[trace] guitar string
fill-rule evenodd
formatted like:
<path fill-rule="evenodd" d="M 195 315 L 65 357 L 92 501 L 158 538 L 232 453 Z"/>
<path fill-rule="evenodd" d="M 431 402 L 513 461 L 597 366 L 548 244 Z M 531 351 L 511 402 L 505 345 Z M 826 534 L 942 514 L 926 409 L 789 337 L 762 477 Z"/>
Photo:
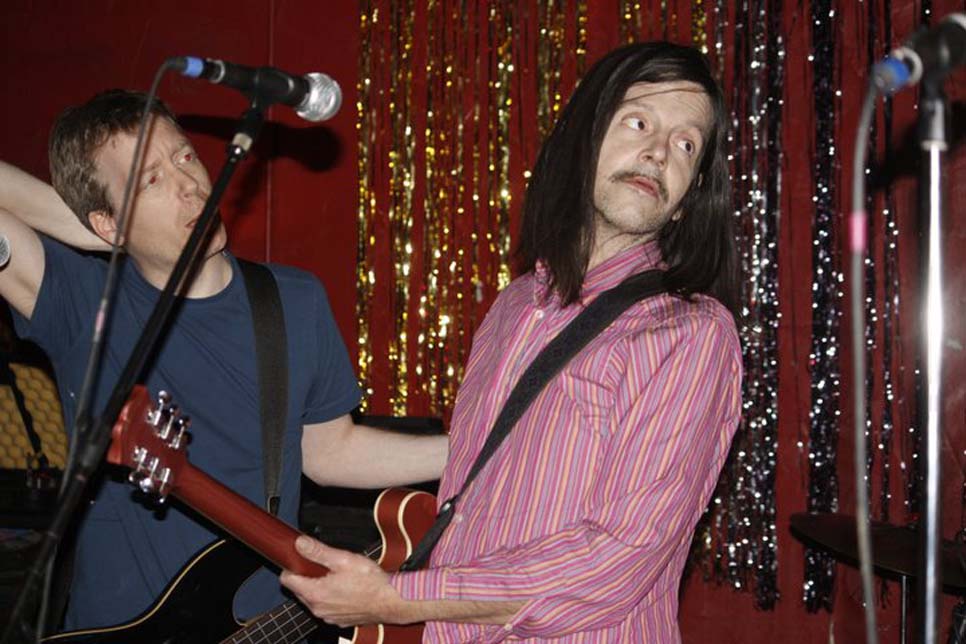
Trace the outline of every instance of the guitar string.
<path fill-rule="evenodd" d="M 300 637 L 312 632 L 316 627 L 316 619 L 304 608 L 293 602 L 287 602 L 281 606 L 264 614 L 224 641 L 223 644 L 241 644 L 246 641 L 255 644 L 262 642 L 273 642 L 278 641 L 268 638 L 280 634 L 286 638 L 293 632 L 282 630 L 287 626 L 295 624 L 295 631 Z M 363 552 L 364 556 L 370 559 L 381 552 L 383 548 L 381 543 L 375 543 Z M 256 640 L 251 637 L 254 632 L 258 632 L 262 639 Z M 274 628 L 269 631 L 264 630 L 266 625 L 270 625 Z M 307 625 L 308 629 L 303 633 L 299 630 Z"/>
<path fill-rule="evenodd" d="M 245 641 L 257 644 L 261 642 L 279 642 L 273 637 L 280 634 L 288 641 L 287 637 L 294 632 L 301 637 L 313 631 L 317 627 L 315 618 L 295 602 L 289 602 L 266 614 L 240 631 L 231 639 L 225 641 L 234 644 L 240 644 Z M 253 639 L 252 634 L 256 632 L 260 635 L 260 639 Z M 285 630 L 287 626 L 294 625 L 295 630 Z M 266 626 L 272 626 L 271 630 L 266 630 Z M 304 632 L 300 631 L 303 627 L 308 627 Z M 246 639 L 236 639 L 241 635 Z"/>
<path fill-rule="evenodd" d="M 279 608 L 266 614 L 261 618 L 244 629 L 235 636 L 243 635 L 245 640 L 232 639 L 232 644 L 239 644 L 244 641 L 251 642 L 255 644 L 262 642 L 277 642 L 274 636 L 281 634 L 286 641 L 293 631 L 288 631 L 283 628 L 295 622 L 295 630 L 300 637 L 311 632 L 316 626 L 311 622 L 315 620 L 294 602 L 289 602 Z M 298 632 L 302 627 L 307 625 L 311 626 L 304 633 Z M 255 633 L 259 633 L 260 639 L 255 639 L 251 636 Z M 266 630 L 265 626 L 272 626 L 271 630 Z M 288 618 L 282 621 L 283 616 Z M 299 617 L 303 618 L 300 622 Z"/>
<path fill-rule="evenodd" d="M 313 619 L 305 611 L 294 604 L 290 604 L 284 612 L 290 613 L 288 621 L 277 621 L 273 622 L 274 628 L 270 631 L 265 632 L 263 628 L 258 629 L 263 632 L 266 642 L 278 642 L 279 640 L 273 636 L 281 634 L 283 642 L 293 642 L 298 640 L 288 638 L 294 633 L 300 639 L 315 630 L 316 626 Z M 295 628 L 288 628 L 293 625 Z"/>
<path fill-rule="evenodd" d="M 287 603 L 264 614 L 252 622 L 223 642 L 223 644 L 240 644 L 243 642 L 250 642 L 256 644 L 259 642 L 271 641 L 266 638 L 273 632 L 265 633 L 264 626 L 268 623 L 274 623 L 278 616 L 287 612 Z M 253 635 L 258 632 L 260 639 L 254 639 Z"/>

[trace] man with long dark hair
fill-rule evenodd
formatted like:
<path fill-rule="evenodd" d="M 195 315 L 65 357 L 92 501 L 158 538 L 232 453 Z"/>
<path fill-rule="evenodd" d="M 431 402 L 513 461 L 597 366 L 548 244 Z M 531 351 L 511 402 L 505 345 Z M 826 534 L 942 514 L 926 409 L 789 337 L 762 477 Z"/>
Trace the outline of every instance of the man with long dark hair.
<path fill-rule="evenodd" d="M 282 581 L 319 615 L 339 624 L 427 621 L 426 642 L 556 641 L 567 642 L 678 642 L 677 590 L 694 526 L 710 497 L 740 415 L 741 354 L 735 324 L 737 299 L 730 191 L 724 146 L 726 121 L 722 93 L 698 51 L 664 42 L 624 46 L 601 59 L 581 82 L 541 150 L 526 195 L 519 253 L 524 273 L 500 294 L 477 333 L 453 416 L 449 461 L 440 485 L 441 500 L 459 491 L 511 389 L 537 354 L 594 299 L 629 276 L 654 268 L 663 269 L 667 292 L 634 304 L 576 355 L 538 396 L 464 494 L 426 569 L 387 575 L 363 558 L 300 538 L 299 550 L 333 570 L 325 579 L 311 579 L 284 572 Z"/>

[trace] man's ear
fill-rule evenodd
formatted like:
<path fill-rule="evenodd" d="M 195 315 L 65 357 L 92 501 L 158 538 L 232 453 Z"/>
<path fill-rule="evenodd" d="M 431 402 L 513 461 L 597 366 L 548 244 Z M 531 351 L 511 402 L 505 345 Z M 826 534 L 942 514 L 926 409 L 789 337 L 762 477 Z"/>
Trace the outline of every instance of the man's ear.
<path fill-rule="evenodd" d="M 109 244 L 113 244 L 116 232 L 116 221 L 115 217 L 102 210 L 96 210 L 88 213 L 88 220 L 95 234 Z"/>

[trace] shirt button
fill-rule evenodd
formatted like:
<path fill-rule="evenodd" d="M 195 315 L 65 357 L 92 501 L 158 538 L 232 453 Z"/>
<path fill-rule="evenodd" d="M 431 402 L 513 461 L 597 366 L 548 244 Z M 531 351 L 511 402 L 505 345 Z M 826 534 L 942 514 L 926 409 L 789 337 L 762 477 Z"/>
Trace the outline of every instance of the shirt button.
<path fill-rule="evenodd" d="M 512 630 L 512 624 L 511 624 L 508 623 L 503 625 L 503 630 L 507 632 L 513 631 Z"/>
<path fill-rule="evenodd" d="M 538 309 L 535 313 L 535 317 L 538 319 L 542 319 L 544 316 L 544 312 L 542 309 Z"/>
<path fill-rule="evenodd" d="M 458 513 L 454 515 L 453 520 L 455 523 L 462 523 L 464 516 L 460 513 Z"/>

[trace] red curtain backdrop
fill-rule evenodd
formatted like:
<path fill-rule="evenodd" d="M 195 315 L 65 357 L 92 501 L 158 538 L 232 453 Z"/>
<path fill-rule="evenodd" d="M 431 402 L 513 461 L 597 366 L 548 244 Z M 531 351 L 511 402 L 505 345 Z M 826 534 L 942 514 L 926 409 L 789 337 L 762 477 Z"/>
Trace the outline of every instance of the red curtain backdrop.
<path fill-rule="evenodd" d="M 356 106 L 366 24 L 360 20 L 368 3 L 295 0 L 120 2 L 116 0 L 8 0 L 0 5 L 0 157 L 46 179 L 46 138 L 51 121 L 61 109 L 108 87 L 146 88 L 158 64 L 166 57 L 187 54 L 213 57 L 255 66 L 270 65 L 294 72 L 322 71 L 339 80 L 345 96 L 341 114 L 321 125 L 305 124 L 286 108 L 275 107 L 252 156 L 239 172 L 222 208 L 235 254 L 290 264 L 315 272 L 326 286 L 339 326 L 353 356 L 357 355 L 359 327 L 359 120 Z M 857 571 L 839 564 L 831 612 L 806 613 L 802 601 L 803 551 L 788 530 L 789 515 L 806 510 L 809 436 L 814 166 L 816 115 L 813 110 L 812 35 L 809 1 L 782 2 L 785 56 L 781 214 L 779 234 L 778 445 L 776 474 L 779 600 L 773 612 L 755 609 L 753 595 L 703 581 L 700 570 L 692 571 L 681 591 L 681 624 L 685 642 L 862 641 L 861 590 Z M 961 144 L 949 152 L 946 176 L 948 210 L 943 232 L 946 317 L 943 469 L 944 536 L 950 539 L 961 526 L 966 442 L 966 378 L 963 265 L 966 258 L 966 228 L 961 221 L 966 195 L 966 162 Z M 914 136 L 916 93 L 909 91 L 895 99 L 893 127 L 895 210 L 899 231 L 902 339 L 884 338 L 878 326 L 877 346 L 894 341 L 900 417 L 895 418 L 897 434 L 917 426 L 913 402 L 919 288 Z M 834 121 L 837 212 L 846 213 L 854 131 L 867 72 L 867 2 L 838 1 L 831 19 L 837 45 L 837 107 Z M 180 115 L 212 172 L 219 167 L 226 137 L 246 102 L 234 91 L 174 77 L 163 84 L 162 95 Z M 619 0 L 588 1 L 585 19 L 586 54 L 563 58 L 555 83 L 564 101 L 580 71 L 627 37 Z M 507 172 L 510 199 L 504 221 L 486 211 L 487 219 L 468 222 L 484 235 L 498 225 L 514 232 L 523 195 L 524 171 L 533 162 L 543 124 L 527 121 L 506 144 L 513 154 Z M 380 313 L 367 328 L 375 347 L 369 378 L 372 412 L 390 412 L 393 373 L 385 349 L 398 338 L 392 310 L 379 301 Z M 852 452 L 848 345 L 842 340 L 841 436 L 838 443 L 839 509 L 853 513 Z M 933 20 L 966 7 L 963 1 L 894 0 L 888 3 L 894 44 L 914 30 L 928 7 Z M 645 8 L 666 5 L 675 19 L 662 31 L 643 23 L 640 34 L 693 43 L 695 7 L 711 15 L 715 2 L 642 2 Z M 879 609 L 880 641 L 898 641 L 898 586 L 887 584 L 888 598 Z M 908 521 L 899 462 L 910 455 L 897 448 L 891 456 L 892 522 Z M 963 139 L 966 78 L 961 70 L 948 81 L 956 141 Z M 487 21 L 490 9 L 528 3 L 468 3 L 472 9 L 436 36 L 459 39 L 469 20 Z M 414 64 L 426 65 L 426 4 L 413 2 Z M 409 371 L 407 414 L 432 412 L 434 402 Z M 425 76 L 419 76 L 411 87 L 413 120 L 423 126 L 427 119 Z M 492 301 L 498 274 L 481 275 L 482 301 L 468 304 L 470 321 Z M 460 328 L 452 353 L 464 357 L 473 328 Z M 520 93 L 520 108 L 536 113 L 539 99 L 535 89 Z M 420 255 L 425 223 L 419 218 L 412 234 Z M 725 3 L 730 30 L 740 3 Z M 425 185 L 419 185 L 416 211 L 422 212 Z M 387 250 L 373 258 L 388 272 Z M 481 128 L 477 133 L 485 149 L 492 134 Z M 537 58 L 525 77 L 536 84 Z M 953 599 L 947 595 L 943 608 L 946 625 Z M 384 221 L 376 224 L 379 236 L 392 234 Z M 725 64 L 725 82 L 730 89 L 733 71 Z M 413 139 L 422 147 L 434 132 Z M 882 464 L 877 462 L 872 481 L 877 485 Z M 874 256 L 881 279 L 882 250 Z M 846 240 L 839 216 L 837 239 Z M 406 330 L 415 337 L 416 315 Z M 873 420 L 881 419 L 881 407 L 873 409 Z M 841 318 L 844 339 L 848 317 Z M 376 143 L 386 147 L 385 132 Z M 881 352 L 872 359 L 881 368 Z M 881 401 L 881 381 L 874 395 Z M 736 53 L 726 49 L 725 62 Z"/>

